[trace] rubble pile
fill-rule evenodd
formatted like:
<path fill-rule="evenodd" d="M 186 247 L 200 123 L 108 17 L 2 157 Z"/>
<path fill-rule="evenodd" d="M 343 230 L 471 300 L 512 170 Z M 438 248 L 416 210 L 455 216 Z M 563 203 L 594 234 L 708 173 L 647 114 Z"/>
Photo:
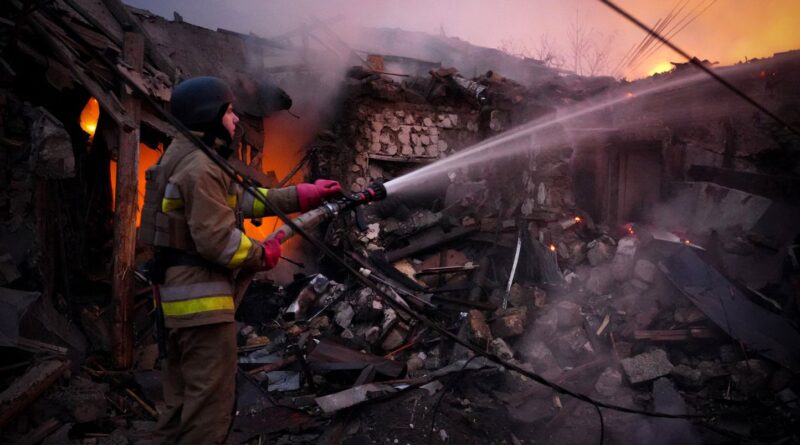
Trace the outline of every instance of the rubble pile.
<path fill-rule="evenodd" d="M 800 273 L 797 221 L 796 177 L 776 168 L 795 140 L 739 104 L 728 120 L 703 120 L 707 96 L 671 90 L 631 106 L 616 105 L 577 129 L 553 125 L 536 136 L 507 137 L 501 149 L 518 154 L 468 167 L 454 164 L 384 200 L 342 211 L 314 232 L 371 286 L 319 252 L 298 261 L 289 247 L 281 264 L 294 279 L 284 281 L 276 269 L 256 275 L 238 309 L 237 407 L 229 443 L 587 443 L 603 430 L 603 443 L 796 443 L 800 335 L 796 327 Z M 21 39 L 12 47 L 0 42 L 0 399 L 0 443 L 148 444 L 162 409 L 161 356 L 152 288 L 143 272 L 147 253 L 138 248 L 131 311 L 134 363 L 119 367 L 114 345 L 119 345 L 112 267 L 120 248 L 113 243 L 112 161 L 119 156 L 119 132 L 131 125 L 113 90 L 125 91 L 113 65 L 102 67 L 88 53 L 121 54 L 124 31 L 132 25 L 146 42 L 146 59 L 140 76 L 152 98 L 166 102 L 172 82 L 189 75 L 216 73 L 237 87 L 247 129 L 233 163 L 266 187 L 278 181 L 262 171 L 263 119 L 278 108 L 267 107 L 265 72 L 318 84 L 318 66 L 286 64 L 294 33 L 277 42 L 222 30 L 212 31 L 123 6 L 119 1 L 60 0 L 37 8 L 15 27 Z M 471 78 L 441 63 L 374 54 L 346 73 L 336 114 L 285 180 L 308 167 L 309 178 L 338 178 L 348 192 L 361 192 L 373 181 L 390 182 L 530 121 L 586 99 L 624 94 L 628 84 L 608 78 L 582 78 L 529 60 L 518 63 L 518 70 L 530 69 L 524 85 L 493 69 Z M 749 77 L 746 84 L 787 109 L 798 108 L 784 89 L 798 69 L 798 53 L 786 53 L 763 65 L 771 71 Z M 176 132 L 145 105 L 140 121 L 142 143 L 162 147 Z M 78 116 L 96 94 L 104 113 L 91 134 L 81 128 Z M 544 380 L 605 404 L 642 411 L 638 414 L 597 407 L 540 383 Z M 690 103 L 682 122 L 663 122 L 654 109 Z M 623 121 L 644 123 L 625 131 L 615 126 Z M 656 84 L 682 70 L 643 81 Z M 248 48 L 262 55 L 249 67 Z M 648 417 L 655 411 L 687 418 Z M 57 60 L 47 55 L 51 48 L 62 48 Z M 17 13 L 18 1 L 0 7 Z M 305 27 L 295 40 L 309 40 Z M 174 42 L 190 42 L 186 51 Z"/>

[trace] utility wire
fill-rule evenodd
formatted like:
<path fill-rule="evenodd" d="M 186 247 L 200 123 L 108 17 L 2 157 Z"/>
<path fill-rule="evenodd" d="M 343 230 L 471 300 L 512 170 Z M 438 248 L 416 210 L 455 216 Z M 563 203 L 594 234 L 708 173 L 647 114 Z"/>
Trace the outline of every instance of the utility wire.
<path fill-rule="evenodd" d="M 800 130 L 799 130 L 765 107 L 719 75 L 696 58 L 692 56 L 685 51 L 678 47 L 669 40 L 614 3 L 610 0 L 599 0 L 604 4 L 637 26 L 657 39 L 665 45 L 682 56 L 690 63 L 710 76 L 719 83 L 748 103 L 771 118 L 794 134 L 800 137 Z"/>
<path fill-rule="evenodd" d="M 677 35 L 684 29 L 692 23 L 698 18 L 706 12 L 709 8 L 715 4 L 717 0 L 711 0 L 703 9 L 698 12 L 687 22 L 678 28 L 673 28 L 673 30 L 668 32 L 665 38 L 671 40 Z M 639 67 L 642 63 L 655 53 L 659 48 L 663 47 L 663 43 L 660 43 L 642 56 L 640 61 L 631 69 L 634 70 Z"/>
<path fill-rule="evenodd" d="M 689 2 L 689 0 L 677 3 L 665 20 L 664 26 L 660 27 L 653 27 L 658 33 L 667 30 L 668 26 L 682 11 Z M 643 53 L 648 52 L 651 48 L 655 39 L 651 35 L 647 34 L 646 37 L 649 38 L 648 46 L 640 51 L 626 63 L 628 67 L 640 60 Z"/>
<path fill-rule="evenodd" d="M 383 297 L 383 301 L 397 311 L 401 311 L 416 319 L 455 343 L 465 347 L 476 355 L 481 356 L 503 367 L 514 371 L 557 392 L 591 404 L 599 408 L 604 408 L 620 412 L 642 415 L 647 417 L 681 419 L 707 419 L 719 416 L 719 412 L 703 414 L 674 414 L 659 412 L 654 412 L 603 402 L 566 388 L 520 366 L 502 359 L 495 354 L 480 349 L 414 310 L 398 303 L 379 286 L 362 274 L 343 258 L 334 252 L 331 248 L 299 226 L 261 192 L 251 178 L 239 175 L 227 161 L 211 148 L 206 145 L 176 118 L 153 99 L 147 91 L 118 67 L 115 63 L 102 54 L 81 35 L 72 31 L 72 37 L 83 45 L 91 57 L 109 66 L 114 73 L 163 118 L 177 129 L 193 143 L 233 181 L 240 185 L 268 208 L 296 233 L 319 249 L 328 257 L 354 276 L 361 283 Z M 51 16 L 67 30 L 71 31 L 60 16 Z M 31 19 L 35 20 L 35 13 Z"/>

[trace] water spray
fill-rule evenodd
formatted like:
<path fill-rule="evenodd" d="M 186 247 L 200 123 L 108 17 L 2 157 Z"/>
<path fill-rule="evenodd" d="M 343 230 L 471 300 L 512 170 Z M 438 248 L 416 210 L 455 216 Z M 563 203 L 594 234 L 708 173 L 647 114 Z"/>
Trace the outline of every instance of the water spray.
<path fill-rule="evenodd" d="M 301 215 L 291 220 L 299 228 L 306 231 L 314 228 L 323 222 L 336 216 L 343 211 L 347 211 L 374 201 L 379 201 L 387 198 L 387 191 L 383 184 L 379 182 L 374 182 L 367 187 L 364 191 L 344 196 L 335 200 L 327 201 L 320 206 Z M 296 231 L 288 224 L 284 224 L 267 237 L 267 239 L 273 239 L 279 232 L 284 232 L 282 243 L 294 235 Z"/>

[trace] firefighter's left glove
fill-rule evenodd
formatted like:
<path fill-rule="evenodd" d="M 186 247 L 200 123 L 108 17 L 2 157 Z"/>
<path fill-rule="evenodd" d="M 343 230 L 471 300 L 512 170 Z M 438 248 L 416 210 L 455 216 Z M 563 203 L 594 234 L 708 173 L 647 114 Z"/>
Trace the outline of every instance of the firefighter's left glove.
<path fill-rule="evenodd" d="M 263 250 L 263 270 L 270 270 L 276 266 L 281 256 L 281 243 L 286 235 L 283 231 L 278 231 L 274 237 L 266 239 L 261 243 Z"/>
<path fill-rule="evenodd" d="M 341 193 L 341 187 L 338 181 L 323 179 L 318 179 L 313 184 L 303 183 L 296 186 L 300 211 L 305 212 L 319 206 L 325 198 L 337 195 Z"/>

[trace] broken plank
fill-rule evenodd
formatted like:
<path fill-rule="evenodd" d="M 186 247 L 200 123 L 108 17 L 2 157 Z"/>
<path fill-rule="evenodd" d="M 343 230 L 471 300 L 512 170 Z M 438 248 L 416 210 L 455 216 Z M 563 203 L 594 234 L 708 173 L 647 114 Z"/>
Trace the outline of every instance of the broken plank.
<path fill-rule="evenodd" d="M 692 339 L 704 339 L 715 338 L 716 336 L 714 331 L 708 328 L 691 328 L 687 329 L 661 330 L 636 330 L 633 337 L 637 340 L 664 341 L 684 341 Z"/>
<path fill-rule="evenodd" d="M 374 366 L 377 372 L 386 376 L 396 378 L 402 374 L 404 368 L 403 364 L 381 357 L 356 351 L 327 339 L 322 339 L 308 355 L 307 359 L 311 367 L 317 370 L 357 370 L 362 369 L 370 365 Z"/>
<path fill-rule="evenodd" d="M 12 419 L 23 411 L 31 404 L 41 396 L 44 391 L 54 384 L 57 380 L 69 367 L 69 361 L 49 360 L 37 364 L 32 367 L 0 394 L 0 430 Z"/>
<path fill-rule="evenodd" d="M 438 160 L 438 157 L 417 157 L 407 156 L 385 155 L 377 154 L 373 153 L 369 153 L 368 158 L 373 160 L 389 162 L 406 163 L 414 163 L 419 164 L 430 163 Z"/>
<path fill-rule="evenodd" d="M 70 71 L 88 92 L 98 100 L 104 112 L 123 128 L 133 128 L 133 123 L 121 103 L 114 95 L 107 92 L 82 69 L 80 64 L 71 53 L 67 44 L 56 38 L 54 33 L 50 33 L 46 28 L 58 28 L 41 13 L 37 11 L 32 13 L 30 22 L 35 30 L 45 41 L 56 56 Z"/>
<path fill-rule="evenodd" d="M 20 337 L 17 340 L 17 346 L 18 348 L 33 352 L 40 352 L 53 353 L 64 356 L 68 353 L 68 349 L 66 348 L 34 340 Z"/>
<path fill-rule="evenodd" d="M 435 267 L 426 269 L 419 272 L 414 275 L 418 276 L 430 275 L 439 274 L 444 274 L 461 272 L 470 271 L 479 268 L 479 265 L 469 263 L 462 266 L 451 266 Z"/>
<path fill-rule="evenodd" d="M 407 257 L 419 252 L 457 239 L 477 231 L 478 226 L 470 227 L 458 227 L 446 232 L 439 227 L 433 228 L 422 234 L 411 239 L 409 245 L 386 253 L 386 260 L 391 263 Z"/>

